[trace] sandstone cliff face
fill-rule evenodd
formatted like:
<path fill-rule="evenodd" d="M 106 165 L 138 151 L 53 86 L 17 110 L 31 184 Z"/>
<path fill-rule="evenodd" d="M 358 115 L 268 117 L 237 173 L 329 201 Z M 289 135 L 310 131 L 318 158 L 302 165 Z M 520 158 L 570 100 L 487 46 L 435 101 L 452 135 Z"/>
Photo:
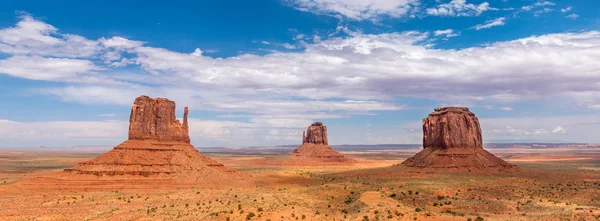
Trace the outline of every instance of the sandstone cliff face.
<path fill-rule="evenodd" d="M 303 144 L 307 143 L 318 144 L 323 144 L 328 145 L 327 132 L 327 127 L 322 124 L 324 123 L 320 122 L 318 122 L 311 124 L 308 128 L 303 134 Z"/>
<path fill-rule="evenodd" d="M 434 112 L 429 114 L 427 118 L 423 119 L 423 144 L 424 148 L 441 148 L 445 149 L 454 148 L 483 148 L 482 138 L 480 125 L 478 119 L 468 108 L 454 107 L 445 107 L 443 108 L 436 108 Z"/>
<path fill-rule="evenodd" d="M 169 100 L 165 98 L 151 98 L 147 96 L 141 96 L 136 98 L 131 110 L 129 132 L 129 140 L 148 140 L 171 141 L 180 141 L 189 143 L 190 139 L 188 133 L 188 127 L 187 120 L 188 108 L 186 107 L 184 111 L 184 115 L 183 124 L 176 119 L 175 110 L 175 102 Z"/>
<path fill-rule="evenodd" d="M 412 157 L 406 160 L 401 164 L 410 167 L 433 169 L 470 170 L 504 170 L 516 167 L 509 164 L 485 150 L 483 148 L 481 128 L 477 117 L 468 108 L 456 107 L 445 107 L 443 108 L 436 108 L 427 118 L 423 119 L 423 145 L 424 149 Z"/>

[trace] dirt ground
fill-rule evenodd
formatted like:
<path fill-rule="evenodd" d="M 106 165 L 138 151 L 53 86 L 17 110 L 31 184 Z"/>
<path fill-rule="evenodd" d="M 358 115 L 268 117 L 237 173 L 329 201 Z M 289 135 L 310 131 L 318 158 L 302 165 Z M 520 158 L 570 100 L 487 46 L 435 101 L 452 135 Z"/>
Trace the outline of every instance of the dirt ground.
<path fill-rule="evenodd" d="M 343 153 L 359 162 L 351 166 L 310 167 L 306 166 L 287 167 L 262 164 L 265 154 L 205 153 L 210 157 L 252 178 L 244 182 L 227 182 L 215 184 L 181 185 L 166 183 L 157 185 L 148 180 L 129 179 L 91 182 L 66 182 L 49 178 L 36 178 L 54 173 L 99 155 L 86 153 L 38 153 L 0 152 L 0 220 L 273 220 L 516 220 L 600 220 L 600 150 L 514 150 L 490 151 L 521 168 L 512 172 L 496 173 L 483 173 L 467 172 L 461 173 L 408 171 L 394 165 L 411 156 L 416 151 L 356 151 Z"/>

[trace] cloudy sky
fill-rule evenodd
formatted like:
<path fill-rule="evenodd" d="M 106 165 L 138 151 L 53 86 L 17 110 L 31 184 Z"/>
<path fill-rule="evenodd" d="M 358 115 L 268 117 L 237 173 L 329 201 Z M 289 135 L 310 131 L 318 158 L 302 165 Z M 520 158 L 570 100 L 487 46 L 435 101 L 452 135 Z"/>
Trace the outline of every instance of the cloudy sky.
<path fill-rule="evenodd" d="M 485 142 L 600 142 L 600 2 L 596 0 L 560 1 L 516 0 L 334 0 L 199 1 L 195 3 L 173 0 L 163 3 L 146 1 L 142 4 L 111 0 L 94 2 L 69 0 L 54 4 L 47 1 L 9 0 L 1 3 L 0 14 L 0 146 L 9 147 L 92 145 L 114 145 L 126 139 L 129 113 L 134 98 L 140 95 L 166 97 L 177 102 L 180 117 L 184 106 L 189 106 L 192 143 L 198 147 L 221 146 L 256 146 L 300 143 L 302 131 L 313 121 L 322 121 L 328 126 L 331 144 L 421 143 L 421 119 L 438 106 L 457 105 L 470 107 L 481 120 Z"/>

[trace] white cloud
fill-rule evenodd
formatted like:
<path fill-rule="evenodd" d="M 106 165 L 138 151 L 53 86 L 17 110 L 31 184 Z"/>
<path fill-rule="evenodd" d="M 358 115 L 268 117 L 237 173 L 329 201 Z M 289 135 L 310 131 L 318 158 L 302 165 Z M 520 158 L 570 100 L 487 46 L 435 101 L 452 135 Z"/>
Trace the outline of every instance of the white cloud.
<path fill-rule="evenodd" d="M 535 7 L 533 6 L 524 6 L 523 5 L 522 10 L 527 11 L 529 11 Z"/>
<path fill-rule="evenodd" d="M 584 88 L 593 91 L 598 91 L 590 87 L 590 82 L 598 82 L 597 63 L 593 61 L 600 56 L 594 48 L 599 44 L 600 34 L 595 32 L 553 34 L 497 43 L 484 47 L 476 47 L 459 50 L 446 50 L 432 49 L 419 44 L 428 38 L 428 33 L 408 32 L 373 35 L 359 33 L 352 37 L 327 39 L 314 44 L 307 44 L 305 51 L 289 53 L 278 52 L 262 56 L 246 54 L 234 57 L 216 59 L 204 56 L 193 56 L 164 49 L 143 46 L 130 50 L 137 65 L 152 73 L 156 84 L 187 86 L 191 88 L 218 87 L 219 99 L 224 96 L 242 93 L 247 95 L 249 90 L 270 95 L 268 99 L 285 100 L 291 96 L 312 99 L 322 99 L 341 98 L 363 100 L 385 100 L 397 95 L 427 98 L 435 98 L 467 101 L 489 99 L 511 102 L 549 96 L 560 96 L 567 92 Z M 412 87 L 398 87 L 394 85 L 408 83 Z M 549 82 L 540 83 L 540 79 L 548 79 Z M 487 26 L 498 24 L 492 21 Z M 140 77 L 137 81 L 147 78 Z"/>
<path fill-rule="evenodd" d="M 477 30 L 486 29 L 496 26 L 503 26 L 505 23 L 506 18 L 502 17 L 491 20 L 487 20 L 484 24 L 480 24 L 473 27 L 474 28 Z"/>
<path fill-rule="evenodd" d="M 535 11 L 534 13 L 534 17 L 535 15 L 536 17 L 542 15 L 540 14 L 551 12 L 555 10 L 548 8 L 543 8 L 543 9 Z"/>
<path fill-rule="evenodd" d="M 282 47 L 286 48 L 287 49 L 296 49 L 296 46 L 292 45 L 288 43 L 284 43 L 283 45 L 282 43 Z"/>
<path fill-rule="evenodd" d="M 115 114 L 100 114 L 97 116 L 102 117 L 114 117 L 117 115 Z"/>
<path fill-rule="evenodd" d="M 497 9 L 490 7 L 488 2 L 484 2 L 478 5 L 473 4 L 469 3 L 465 0 L 453 0 L 448 3 L 441 4 L 433 8 L 428 8 L 426 11 L 427 14 L 435 16 L 478 16 L 482 13 L 486 11 L 493 10 L 497 10 Z"/>
<path fill-rule="evenodd" d="M 197 48 L 190 54 L 198 57 L 202 56 L 203 52 L 201 49 Z"/>
<path fill-rule="evenodd" d="M 25 145 L 36 146 L 52 144 L 61 144 L 61 140 L 63 141 L 87 143 L 101 142 L 99 143 L 111 142 L 118 139 L 125 139 L 127 135 L 127 122 L 123 121 L 58 121 L 36 122 L 18 122 L 0 119 L 0 139 L 13 142 L 17 142 Z M 5 143 L 2 146 L 9 145 Z"/>
<path fill-rule="evenodd" d="M 99 39 L 98 42 L 105 46 L 106 47 L 122 49 L 128 49 L 142 46 L 145 42 L 131 40 L 121 37 L 116 36 L 108 39 L 104 38 Z"/>
<path fill-rule="evenodd" d="M 503 107 L 499 109 L 506 111 L 511 111 L 515 109 L 511 107 Z"/>
<path fill-rule="evenodd" d="M 17 77 L 35 80 L 58 81 L 83 81 L 86 76 L 91 77 L 89 74 L 93 71 L 100 70 L 100 68 L 94 65 L 94 63 L 88 60 L 84 60 L 63 58 L 46 58 L 35 55 L 33 56 L 26 56 L 18 55 L 0 61 L 0 73 L 11 75 Z"/>
<path fill-rule="evenodd" d="M 58 29 L 51 25 L 35 19 L 29 15 L 23 15 L 15 27 L 7 28 L 0 30 L 0 52 L 5 53 L 19 55 L 36 55 L 73 58 L 88 57 L 97 54 L 101 49 L 97 42 L 85 38 L 77 35 L 67 34 L 62 34 L 58 33 Z"/>
<path fill-rule="evenodd" d="M 560 126 L 558 126 L 552 130 L 552 133 L 559 134 L 563 134 L 567 133 L 567 130 Z"/>
<path fill-rule="evenodd" d="M 572 10 L 572 6 L 569 6 L 566 8 L 561 9 L 561 12 L 565 13 L 571 11 Z"/>
<path fill-rule="evenodd" d="M 543 6 L 551 6 L 555 5 L 555 3 L 548 1 L 539 1 L 535 3 L 534 2 L 534 6 L 542 7 Z"/>
<path fill-rule="evenodd" d="M 573 19 L 577 19 L 579 16 L 580 15 L 574 13 L 572 14 L 571 14 L 565 17 L 568 18 Z"/>
<path fill-rule="evenodd" d="M 554 11 L 551 7 L 555 6 L 555 3 L 548 1 L 538 1 L 533 4 L 525 6 L 524 6 L 520 9 L 522 10 L 515 13 L 515 16 L 524 11 L 531 11 L 536 8 L 542 8 L 542 9 L 534 11 L 534 16 L 538 17 L 539 16 L 544 13 L 546 13 Z M 571 10 L 569 6 L 567 9 L 561 9 L 564 10 Z"/>
<path fill-rule="evenodd" d="M 270 45 L 271 43 L 267 41 L 262 41 L 261 43 L 266 45 Z"/>
<path fill-rule="evenodd" d="M 419 0 L 354 0 L 350 1 L 342 0 L 286 0 L 289 4 L 299 10 L 313 13 L 344 17 L 353 20 L 376 20 L 383 16 L 387 16 L 397 18 L 405 16 L 419 4 Z"/>
<path fill-rule="evenodd" d="M 444 36 L 446 38 L 455 37 L 460 35 L 460 33 L 456 33 L 453 29 L 447 29 L 445 30 L 438 30 L 434 31 L 434 36 Z"/>

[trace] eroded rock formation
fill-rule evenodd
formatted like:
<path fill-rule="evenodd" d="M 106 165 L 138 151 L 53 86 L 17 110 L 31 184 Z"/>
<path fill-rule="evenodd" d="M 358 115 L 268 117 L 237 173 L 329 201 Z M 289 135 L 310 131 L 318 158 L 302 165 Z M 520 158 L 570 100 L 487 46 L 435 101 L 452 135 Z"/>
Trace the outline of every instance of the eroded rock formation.
<path fill-rule="evenodd" d="M 327 132 L 327 127 L 322 124 L 324 123 L 320 122 L 315 122 L 308 127 L 307 131 L 303 131 L 303 140 L 302 144 L 308 143 L 317 144 L 321 144 L 328 145 Z"/>
<path fill-rule="evenodd" d="M 482 134 L 480 125 L 477 117 L 468 108 L 460 107 L 444 107 L 442 108 L 436 108 L 427 118 L 423 119 L 423 150 L 405 161 L 401 164 L 411 167 L 426 168 L 444 168 L 466 170 L 483 170 L 492 168 L 499 169 L 503 169 L 512 168 L 513 166 L 483 149 Z"/>
<path fill-rule="evenodd" d="M 188 107 L 184 109 L 183 124 L 177 120 L 175 114 L 175 103 L 165 98 L 151 98 L 147 96 L 140 96 L 135 101 L 131 111 L 129 131 L 129 139 L 117 146 L 112 150 L 94 159 L 79 164 L 75 167 L 64 171 L 73 174 L 84 174 L 102 176 L 129 175 L 138 176 L 177 176 L 179 180 L 185 178 L 208 179 L 213 179 L 224 176 L 233 171 L 226 168 L 221 164 L 203 155 L 194 147 L 190 143 L 187 115 L 188 115 Z"/>
<path fill-rule="evenodd" d="M 187 120 L 188 108 L 184 107 L 184 113 L 183 124 L 176 119 L 175 110 L 175 102 L 169 100 L 165 98 L 151 98 L 147 96 L 141 96 L 136 98 L 132 107 L 130 116 L 129 135 L 129 140 L 148 140 L 171 141 L 181 141 L 189 143 L 190 141 Z"/>
<path fill-rule="evenodd" d="M 350 164 L 355 162 L 354 160 L 347 158 L 332 148 L 328 145 L 327 128 L 322 122 L 317 122 L 310 125 L 307 130 L 303 132 L 302 145 L 291 154 L 292 158 L 287 164 L 317 165 L 328 164 Z"/>

